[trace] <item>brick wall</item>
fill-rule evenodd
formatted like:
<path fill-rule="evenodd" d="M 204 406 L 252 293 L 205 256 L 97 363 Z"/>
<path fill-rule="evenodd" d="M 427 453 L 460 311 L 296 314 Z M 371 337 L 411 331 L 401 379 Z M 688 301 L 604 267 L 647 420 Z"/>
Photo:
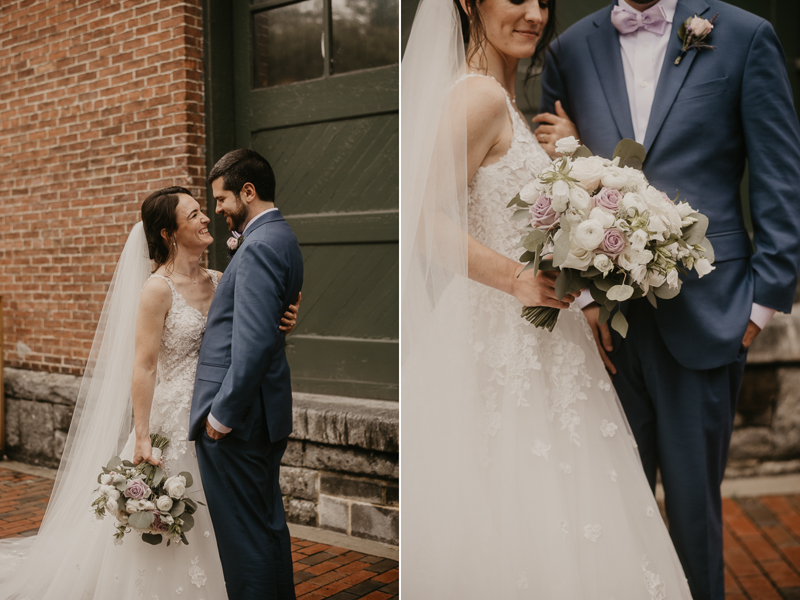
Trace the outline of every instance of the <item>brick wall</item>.
<path fill-rule="evenodd" d="M 5 354 L 6 366 L 79 375 L 86 359 L 108 285 L 130 227 L 137 221 L 141 202 L 149 192 L 167 185 L 184 185 L 204 204 L 204 131 L 201 0 L 1 0 L 0 5 L 0 185 L 3 213 L 0 223 L 0 287 L 5 315 Z"/>

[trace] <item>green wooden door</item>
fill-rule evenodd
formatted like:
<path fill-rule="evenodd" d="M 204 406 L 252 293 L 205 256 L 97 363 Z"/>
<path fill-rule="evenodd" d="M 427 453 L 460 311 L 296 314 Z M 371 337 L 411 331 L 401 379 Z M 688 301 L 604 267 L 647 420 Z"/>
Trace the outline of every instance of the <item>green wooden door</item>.
<path fill-rule="evenodd" d="M 230 76 L 232 119 L 218 135 L 228 136 L 236 147 L 252 147 L 270 161 L 277 178 L 276 203 L 299 238 L 305 260 L 305 279 L 299 324 L 287 341 L 294 388 L 299 391 L 388 399 L 398 399 L 398 199 L 399 131 L 398 0 L 236 0 L 232 3 L 230 73 L 218 73 L 223 83 Z M 211 43 L 220 40 L 211 27 Z"/>

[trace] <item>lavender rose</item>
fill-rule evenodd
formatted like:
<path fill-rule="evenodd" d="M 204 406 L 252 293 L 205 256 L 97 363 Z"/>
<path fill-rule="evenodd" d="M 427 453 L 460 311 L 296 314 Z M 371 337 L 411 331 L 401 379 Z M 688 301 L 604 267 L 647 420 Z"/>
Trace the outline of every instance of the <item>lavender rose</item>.
<path fill-rule="evenodd" d="M 151 530 L 157 532 L 167 532 L 170 526 L 161 519 L 161 513 L 157 510 L 153 511 L 154 518 L 153 522 L 151 526 Z"/>
<path fill-rule="evenodd" d="M 542 194 L 530 208 L 532 226 L 538 229 L 547 230 L 560 222 L 560 215 L 553 209 L 551 199 Z"/>
<path fill-rule="evenodd" d="M 128 498 L 136 500 L 141 500 L 149 496 L 151 490 L 143 480 L 138 478 L 136 479 L 129 480 L 126 488 L 123 494 Z"/>
<path fill-rule="evenodd" d="M 626 243 L 624 234 L 619 229 L 611 228 L 606 230 L 602 242 L 598 251 L 613 257 L 617 256 L 625 250 Z"/>
<path fill-rule="evenodd" d="M 613 188 L 603 187 L 593 198 L 595 207 L 600 207 L 615 213 L 617 212 L 619 200 L 623 197 L 619 190 Z"/>

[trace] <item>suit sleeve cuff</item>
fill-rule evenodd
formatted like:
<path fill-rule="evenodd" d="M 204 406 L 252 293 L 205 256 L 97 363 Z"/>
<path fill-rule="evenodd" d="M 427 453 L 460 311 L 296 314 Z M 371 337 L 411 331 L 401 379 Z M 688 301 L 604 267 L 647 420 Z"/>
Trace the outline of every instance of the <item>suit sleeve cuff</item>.
<path fill-rule="evenodd" d="M 753 302 L 750 319 L 756 325 L 763 330 L 777 310 L 769 308 Z"/>
<path fill-rule="evenodd" d="M 579 309 L 583 309 L 590 304 L 594 302 L 594 300 L 591 295 L 589 288 L 585 288 L 581 294 L 575 301 Z"/>
<path fill-rule="evenodd" d="M 233 429 L 222 424 L 210 413 L 209 413 L 207 418 L 212 428 L 221 433 L 229 433 Z"/>

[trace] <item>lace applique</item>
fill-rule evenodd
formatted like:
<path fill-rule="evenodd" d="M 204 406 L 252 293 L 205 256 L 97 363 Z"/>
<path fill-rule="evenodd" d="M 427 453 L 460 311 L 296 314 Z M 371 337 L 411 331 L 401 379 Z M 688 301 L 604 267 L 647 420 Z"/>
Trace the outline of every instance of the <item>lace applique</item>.
<path fill-rule="evenodd" d="M 565 474 L 571 474 L 572 470 L 572 469 L 571 465 L 563 463 L 559 463 L 559 467 L 558 465 L 559 470 Z"/>
<path fill-rule="evenodd" d="M 617 481 L 617 474 L 615 470 L 613 469 L 608 471 L 609 477 L 610 475 L 611 482 L 616 483 Z"/>
<path fill-rule="evenodd" d="M 524 572 L 523 574 L 521 574 L 518 580 L 517 585 L 518 589 L 528 589 L 529 587 L 529 581 L 527 576 Z"/>
<path fill-rule="evenodd" d="M 644 574 L 644 580 L 646 588 L 652 600 L 666 600 L 667 596 L 665 583 L 661 580 L 660 576 L 648 570 L 649 561 L 647 560 L 647 556 L 645 555 L 642 560 L 642 570 Z"/>
<path fill-rule="evenodd" d="M 601 534 L 601 527 L 598 523 L 594 525 L 586 525 L 584 528 L 584 536 L 592 542 L 596 542 L 599 538 Z"/>
<path fill-rule="evenodd" d="M 600 426 L 601 431 L 604 437 L 613 437 L 618 429 L 617 425 L 604 419 L 601 421 Z"/>
<path fill-rule="evenodd" d="M 138 569 L 138 576 L 135 581 L 135 585 L 138 591 L 138 596 L 144 596 L 145 584 L 144 576 L 146 572 L 146 569 Z"/>
<path fill-rule="evenodd" d="M 569 526 L 567 521 L 563 520 L 561 522 L 561 528 L 562 532 L 566 535 L 569 535 Z"/>
<path fill-rule="evenodd" d="M 179 595 L 184 591 L 182 587 L 178 587 L 175 591 L 175 594 L 178 595 Z"/>
<path fill-rule="evenodd" d="M 542 457 L 548 460 L 548 451 L 551 449 L 552 445 L 546 444 L 541 440 L 536 439 L 532 446 L 531 451 L 534 455 Z"/>
<path fill-rule="evenodd" d="M 199 588 L 206 584 L 207 579 L 205 575 L 204 570 L 199 567 L 199 561 L 200 559 L 198 555 L 191 562 L 192 566 L 188 570 L 191 580 L 194 585 Z"/>
<path fill-rule="evenodd" d="M 487 432 L 490 436 L 494 436 L 499 430 L 502 424 L 502 414 L 496 411 L 497 406 L 496 397 L 496 390 L 490 388 L 486 388 L 483 393 L 484 397 L 485 397 L 484 406 L 486 410 L 487 422 Z"/>
<path fill-rule="evenodd" d="M 652 506 L 648 506 L 645 512 L 647 517 L 653 517 L 655 513 L 655 511 L 653 507 Z"/>
<path fill-rule="evenodd" d="M 599 388 L 604 391 L 610 391 L 612 386 L 609 382 L 602 380 L 601 379 L 598 383 Z"/>

